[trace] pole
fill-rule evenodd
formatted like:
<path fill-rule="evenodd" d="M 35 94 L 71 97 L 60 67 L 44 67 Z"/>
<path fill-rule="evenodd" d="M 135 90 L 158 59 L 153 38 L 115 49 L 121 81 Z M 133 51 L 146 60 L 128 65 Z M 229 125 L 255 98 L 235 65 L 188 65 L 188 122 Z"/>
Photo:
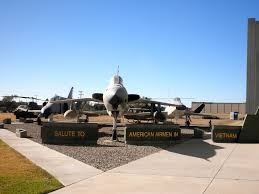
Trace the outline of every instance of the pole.
<path fill-rule="evenodd" d="M 83 95 L 83 91 L 79 91 L 79 98 L 81 99 Z"/>

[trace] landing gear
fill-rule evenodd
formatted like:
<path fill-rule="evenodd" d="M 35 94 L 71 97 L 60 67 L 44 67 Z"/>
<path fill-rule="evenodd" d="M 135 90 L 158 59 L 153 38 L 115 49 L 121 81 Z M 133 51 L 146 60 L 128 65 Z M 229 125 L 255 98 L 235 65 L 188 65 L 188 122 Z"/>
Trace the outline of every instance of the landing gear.
<path fill-rule="evenodd" d="M 77 114 L 76 121 L 78 124 L 80 121 L 80 116 L 81 115 Z"/>
<path fill-rule="evenodd" d="M 117 121 L 118 113 L 120 112 L 116 111 L 113 111 L 112 113 L 113 117 L 113 121 L 112 136 L 112 141 L 117 141 L 118 140 L 117 135 Z"/>
<path fill-rule="evenodd" d="M 49 114 L 48 121 L 49 122 L 53 122 L 53 114 L 51 114 L 50 116 Z"/>
<path fill-rule="evenodd" d="M 38 115 L 37 120 L 37 124 L 40 125 L 42 124 L 41 119 Z"/>
<path fill-rule="evenodd" d="M 86 116 L 85 121 L 85 123 L 88 123 L 89 121 L 88 115 L 84 115 Z"/>

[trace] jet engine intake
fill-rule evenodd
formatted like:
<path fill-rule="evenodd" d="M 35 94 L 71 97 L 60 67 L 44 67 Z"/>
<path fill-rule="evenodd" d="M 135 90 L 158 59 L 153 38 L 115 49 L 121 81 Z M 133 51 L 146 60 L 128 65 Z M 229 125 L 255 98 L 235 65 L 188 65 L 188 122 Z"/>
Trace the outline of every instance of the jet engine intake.
<path fill-rule="evenodd" d="M 67 110 L 64 114 L 64 118 L 72 119 L 77 117 L 78 115 L 77 111 L 75 110 Z"/>
<path fill-rule="evenodd" d="M 179 110 L 186 110 L 186 106 L 184 105 L 179 105 L 181 106 L 177 106 L 176 109 Z"/>

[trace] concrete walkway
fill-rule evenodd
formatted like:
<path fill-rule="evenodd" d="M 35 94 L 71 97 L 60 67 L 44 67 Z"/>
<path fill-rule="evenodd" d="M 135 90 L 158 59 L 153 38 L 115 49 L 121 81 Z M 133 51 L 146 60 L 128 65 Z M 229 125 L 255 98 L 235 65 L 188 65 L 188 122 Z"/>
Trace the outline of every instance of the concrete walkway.
<path fill-rule="evenodd" d="M 65 185 L 70 185 L 52 193 L 54 194 L 85 193 L 97 194 L 106 193 L 118 194 L 121 193 L 158 193 L 209 194 L 241 194 L 245 193 L 254 194 L 259 194 L 259 144 L 217 144 L 207 140 L 194 139 L 159 152 L 114 169 L 103 173 L 96 169 L 43 146 L 26 139 L 16 138 L 13 133 L 0 129 L 0 138 L 34 162 L 55 176 Z"/>
<path fill-rule="evenodd" d="M 211 140 L 193 140 L 177 145 L 167 150 L 162 151 L 101 174 L 57 191 L 52 194 L 83 193 L 89 193 L 93 194 L 110 193 L 114 194 L 125 193 L 147 193 L 151 194 L 162 193 L 207 194 L 241 194 L 245 193 L 254 194 L 259 194 L 259 152 L 255 153 L 259 148 L 259 144 L 216 144 L 211 142 Z"/>
<path fill-rule="evenodd" d="M 16 134 L 4 129 L 0 129 L 0 139 L 19 152 L 38 166 L 45 170 L 51 174 L 65 186 L 67 186 L 97 175 L 103 172 L 102 171 L 84 163 L 67 156 L 56 151 L 48 148 L 42 145 L 25 138 L 19 138 L 14 135 Z"/>

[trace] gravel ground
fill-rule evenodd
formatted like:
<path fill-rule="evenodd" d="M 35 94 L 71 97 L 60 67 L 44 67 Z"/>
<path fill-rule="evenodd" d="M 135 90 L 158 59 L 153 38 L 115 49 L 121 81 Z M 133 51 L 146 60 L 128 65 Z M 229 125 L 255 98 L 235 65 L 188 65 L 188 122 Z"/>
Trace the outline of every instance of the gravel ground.
<path fill-rule="evenodd" d="M 111 134 L 111 127 L 102 127 L 99 131 L 101 135 L 98 140 L 97 144 L 84 146 L 85 145 L 59 145 L 43 144 L 46 146 L 57 151 L 90 165 L 104 171 L 106 171 L 138 159 L 154 153 L 159 151 L 163 149 L 166 149 L 173 144 L 171 144 L 137 145 L 125 145 L 123 141 L 123 128 L 119 126 L 118 130 L 119 142 L 109 142 Z M 27 135 L 34 141 L 41 144 L 40 131 L 41 127 L 34 123 L 29 123 L 27 124 L 11 124 L 9 125 L 5 124 L 5 129 L 15 132 L 16 128 L 22 128 L 27 130 Z M 182 141 L 190 139 L 191 135 L 188 131 Z"/>

